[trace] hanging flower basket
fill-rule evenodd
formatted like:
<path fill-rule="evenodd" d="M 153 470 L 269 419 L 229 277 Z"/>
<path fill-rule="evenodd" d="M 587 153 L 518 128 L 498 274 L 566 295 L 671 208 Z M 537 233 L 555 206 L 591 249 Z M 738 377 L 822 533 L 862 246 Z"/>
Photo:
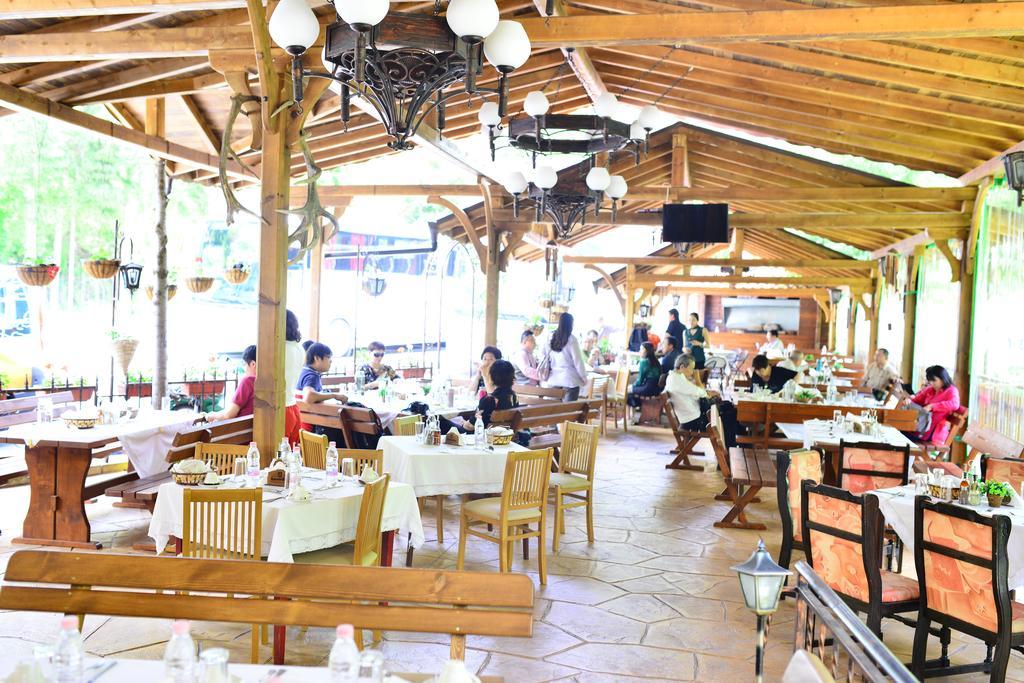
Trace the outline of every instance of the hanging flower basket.
<path fill-rule="evenodd" d="M 56 277 L 59 271 L 59 266 L 52 264 L 42 264 L 38 265 L 20 265 L 16 267 L 17 275 L 25 285 L 38 287 L 46 286 L 52 283 Z"/>
<path fill-rule="evenodd" d="M 177 286 L 173 284 L 167 285 L 167 300 L 169 301 L 175 297 L 177 290 Z M 146 295 L 149 300 L 152 300 L 154 296 L 154 286 L 147 286 L 145 289 Z"/>
<path fill-rule="evenodd" d="M 204 277 L 199 276 L 187 278 L 185 282 L 188 289 L 194 293 L 203 293 L 211 289 L 214 283 L 214 279 L 211 277 Z"/>
<path fill-rule="evenodd" d="M 247 281 L 250 275 L 250 270 L 246 267 L 236 265 L 226 270 L 224 276 L 225 280 L 231 284 L 236 285 L 240 285 Z"/>
<path fill-rule="evenodd" d="M 83 267 L 87 274 L 93 278 L 98 279 L 108 279 L 115 276 L 119 270 L 120 260 L 116 259 L 92 259 L 83 261 Z"/>

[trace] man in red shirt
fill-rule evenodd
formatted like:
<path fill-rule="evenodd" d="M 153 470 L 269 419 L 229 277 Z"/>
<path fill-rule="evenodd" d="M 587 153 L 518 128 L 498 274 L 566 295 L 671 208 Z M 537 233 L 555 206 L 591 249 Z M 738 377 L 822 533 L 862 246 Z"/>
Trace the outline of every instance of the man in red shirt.
<path fill-rule="evenodd" d="M 251 415 L 253 414 L 254 396 L 254 390 L 256 375 L 256 345 L 249 345 L 243 353 L 243 361 L 245 365 L 245 374 L 239 382 L 235 392 L 230 402 L 223 410 L 213 413 L 206 413 L 201 416 L 208 421 L 216 421 Z"/>

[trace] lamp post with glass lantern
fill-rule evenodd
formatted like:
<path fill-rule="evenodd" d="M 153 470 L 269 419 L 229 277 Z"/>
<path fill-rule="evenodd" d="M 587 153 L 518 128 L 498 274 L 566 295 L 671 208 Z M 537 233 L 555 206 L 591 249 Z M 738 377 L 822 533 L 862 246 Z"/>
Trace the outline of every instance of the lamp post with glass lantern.
<path fill-rule="evenodd" d="M 755 662 L 755 682 L 759 683 L 763 682 L 763 671 L 765 640 L 765 619 L 777 610 L 782 588 L 786 579 L 792 572 L 782 567 L 775 562 L 765 547 L 763 539 L 759 539 L 757 548 L 746 562 L 731 567 L 738 575 L 741 589 L 746 606 L 757 615 L 757 640 Z"/>

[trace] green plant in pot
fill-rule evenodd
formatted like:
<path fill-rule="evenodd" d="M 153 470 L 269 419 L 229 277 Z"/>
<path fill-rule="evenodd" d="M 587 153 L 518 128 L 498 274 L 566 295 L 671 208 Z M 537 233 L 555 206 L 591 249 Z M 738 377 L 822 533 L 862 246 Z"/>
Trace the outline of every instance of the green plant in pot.
<path fill-rule="evenodd" d="M 1012 488 L 1008 482 L 1002 482 L 990 481 L 985 484 L 985 489 L 990 507 L 998 507 L 1005 503 L 1010 503 Z"/>

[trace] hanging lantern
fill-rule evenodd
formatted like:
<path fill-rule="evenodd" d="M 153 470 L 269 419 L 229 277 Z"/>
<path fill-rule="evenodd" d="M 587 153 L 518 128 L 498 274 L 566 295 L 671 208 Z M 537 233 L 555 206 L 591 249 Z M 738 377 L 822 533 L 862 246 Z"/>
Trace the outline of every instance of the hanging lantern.
<path fill-rule="evenodd" d="M 119 269 L 122 277 L 122 282 L 125 288 L 133 295 L 140 285 L 143 267 L 137 263 L 132 262 L 121 265 Z"/>
<path fill-rule="evenodd" d="M 645 303 L 639 306 L 639 313 L 641 318 L 645 318 L 649 316 L 650 312 L 650 305 Z"/>
<path fill-rule="evenodd" d="M 384 278 L 376 274 L 371 274 L 363 278 L 362 288 L 364 292 L 371 296 L 376 297 L 382 294 L 386 288 L 386 282 Z"/>
<path fill-rule="evenodd" d="M 1020 207 L 1024 198 L 1024 151 L 1016 151 L 1004 155 L 1003 159 L 1006 175 L 1006 179 L 1009 187 L 1017 193 L 1017 206 Z"/>

